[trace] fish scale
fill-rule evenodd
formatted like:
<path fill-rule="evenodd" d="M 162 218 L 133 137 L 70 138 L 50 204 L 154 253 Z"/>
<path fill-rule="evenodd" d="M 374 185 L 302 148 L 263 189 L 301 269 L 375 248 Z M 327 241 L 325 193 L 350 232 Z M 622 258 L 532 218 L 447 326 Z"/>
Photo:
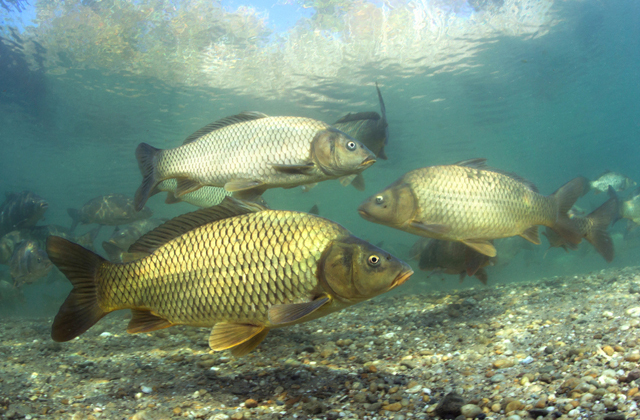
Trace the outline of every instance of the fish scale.
<path fill-rule="evenodd" d="M 345 231 L 330 223 L 320 226 L 303 214 L 297 214 L 294 220 L 286 220 L 282 212 L 272 211 L 266 219 L 263 212 L 226 219 L 191 231 L 160 248 L 150 256 L 131 263 L 103 266 L 96 277 L 105 296 L 99 301 L 105 310 L 141 307 L 147 307 L 154 313 L 175 323 L 196 323 L 207 327 L 221 321 L 245 321 L 253 306 L 260 304 L 261 312 L 253 314 L 255 320 L 268 324 L 267 307 L 272 304 L 299 301 L 309 298 L 318 285 L 315 268 L 323 250 L 332 239 L 346 235 Z M 248 223 L 256 228 L 262 238 L 252 251 L 253 238 L 243 235 L 242 226 Z M 236 247 L 244 244 L 250 252 L 243 255 L 242 261 L 238 261 Z M 213 246 L 209 239 L 215 235 L 218 241 L 226 242 L 225 246 Z M 289 247 L 271 247 L 271 240 Z M 198 300 L 194 297 L 209 295 L 215 299 L 205 298 Z M 266 302 L 257 300 L 258 297 L 267 298 Z M 205 317 L 195 317 L 194 313 L 199 313 Z M 273 225 L 268 230 L 265 225 Z M 274 226 L 283 228 L 278 231 Z"/>

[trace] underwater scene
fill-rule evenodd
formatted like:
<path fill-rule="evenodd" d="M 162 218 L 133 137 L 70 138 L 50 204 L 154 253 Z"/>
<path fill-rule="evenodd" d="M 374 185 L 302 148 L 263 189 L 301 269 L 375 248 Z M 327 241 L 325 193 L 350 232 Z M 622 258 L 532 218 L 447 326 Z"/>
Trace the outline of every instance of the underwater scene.
<path fill-rule="evenodd" d="M 0 419 L 333 419 L 631 419 L 640 417 L 640 70 L 640 2 L 625 0 L 0 0 L 0 403 Z"/>

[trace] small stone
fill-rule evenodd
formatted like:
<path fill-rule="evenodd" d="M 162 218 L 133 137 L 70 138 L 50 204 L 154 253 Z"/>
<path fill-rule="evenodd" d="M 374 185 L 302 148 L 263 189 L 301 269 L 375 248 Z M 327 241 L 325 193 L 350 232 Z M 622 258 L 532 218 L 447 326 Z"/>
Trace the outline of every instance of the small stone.
<path fill-rule="evenodd" d="M 258 402 L 255 400 L 250 398 L 245 401 L 245 407 L 248 408 L 254 408 L 258 406 Z"/>
<path fill-rule="evenodd" d="M 414 369 L 417 367 L 416 363 L 410 360 L 402 360 L 400 364 L 403 366 L 407 367 L 409 369 Z"/>
<path fill-rule="evenodd" d="M 496 413 L 500 412 L 501 408 L 501 405 L 498 403 L 494 403 L 491 407 L 491 411 L 492 411 Z"/>
<path fill-rule="evenodd" d="M 230 418 L 230 416 L 226 414 L 222 413 L 218 413 L 210 417 L 208 420 L 229 420 Z"/>
<path fill-rule="evenodd" d="M 640 369 L 632 369 L 627 375 L 627 381 L 633 381 L 639 378 L 640 378 Z"/>
<path fill-rule="evenodd" d="M 622 413 L 610 413 L 605 415 L 603 420 L 625 420 L 626 418 L 626 416 Z"/>
<path fill-rule="evenodd" d="M 243 413 L 238 411 L 239 412 L 236 412 L 231 415 L 231 419 L 234 420 L 242 420 L 244 417 Z"/>
<path fill-rule="evenodd" d="M 542 395 L 537 401 L 534 406 L 536 407 L 534 408 L 542 409 L 546 407 L 547 403 L 547 399 L 548 399 L 546 395 Z"/>
<path fill-rule="evenodd" d="M 605 347 L 602 347 L 603 352 L 605 352 L 608 356 L 612 356 L 614 354 L 614 350 L 611 346 L 607 345 L 603 346 Z"/>
<path fill-rule="evenodd" d="M 482 409 L 478 406 L 474 404 L 466 404 L 462 406 L 460 410 L 462 415 L 466 418 L 471 418 L 473 419 L 484 413 L 483 412 Z"/>
<path fill-rule="evenodd" d="M 174 415 L 180 415 L 182 413 L 182 409 L 179 407 L 175 407 L 172 411 Z"/>
<path fill-rule="evenodd" d="M 553 346 L 551 345 L 547 346 L 546 346 L 544 350 L 544 353 L 550 355 L 548 354 L 553 354 L 555 350 Z"/>
<path fill-rule="evenodd" d="M 512 360 L 508 359 L 498 359 L 493 363 L 493 367 L 496 369 L 500 369 L 507 368 L 514 366 L 514 362 Z"/>
<path fill-rule="evenodd" d="M 141 386 L 141 390 L 143 393 L 148 394 L 152 393 L 153 389 L 151 387 L 145 386 Z"/>
<path fill-rule="evenodd" d="M 624 356 L 624 360 L 626 361 L 633 362 L 638 362 L 640 359 L 640 353 L 636 352 L 631 352 L 633 353 L 628 353 Z"/>
<path fill-rule="evenodd" d="M 422 386 L 418 385 L 415 386 L 406 390 L 405 392 L 411 394 L 417 393 L 422 391 Z"/>
<path fill-rule="evenodd" d="M 506 420 L 522 420 L 522 418 L 518 415 L 515 414 L 508 416 Z"/>
<path fill-rule="evenodd" d="M 358 392 L 353 398 L 355 402 L 360 403 L 365 403 L 367 400 L 367 393 L 365 392 Z"/>
<path fill-rule="evenodd" d="M 523 406 L 523 405 L 520 401 L 516 400 L 512 400 L 514 401 L 509 402 L 506 407 L 505 410 L 506 413 L 509 413 L 513 411 L 520 410 Z"/>
<path fill-rule="evenodd" d="M 365 404 L 365 409 L 369 411 L 375 412 L 379 411 L 382 406 L 382 403 L 380 402 L 375 402 L 377 403 L 373 403 L 367 406 Z"/>
<path fill-rule="evenodd" d="M 499 383 L 505 380 L 506 377 L 504 375 L 500 374 L 495 374 L 497 375 L 493 375 L 490 380 L 491 380 L 492 383 Z"/>
<path fill-rule="evenodd" d="M 401 403 L 397 402 L 395 403 L 382 406 L 382 408 L 383 410 L 392 411 L 396 412 L 401 410 L 402 408 L 402 407 Z"/>

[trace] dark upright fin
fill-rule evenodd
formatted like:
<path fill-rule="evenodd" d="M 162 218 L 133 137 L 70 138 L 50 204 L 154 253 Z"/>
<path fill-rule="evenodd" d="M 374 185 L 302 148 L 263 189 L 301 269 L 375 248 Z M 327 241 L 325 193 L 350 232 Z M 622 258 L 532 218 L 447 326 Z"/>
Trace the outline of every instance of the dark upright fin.
<path fill-rule="evenodd" d="M 388 159 L 386 154 L 384 150 L 384 146 L 388 145 L 389 134 L 388 127 L 388 123 L 386 117 L 386 109 L 377 81 L 376 83 L 376 88 L 379 100 L 380 107 L 381 111 L 381 124 L 384 124 L 385 134 L 385 139 L 384 144 L 378 153 L 377 157 L 386 160 Z"/>
<path fill-rule="evenodd" d="M 474 159 L 469 159 L 461 161 L 454 163 L 454 165 L 468 167 L 478 169 L 486 169 L 487 167 L 486 162 L 487 158 L 472 158 Z"/>
<path fill-rule="evenodd" d="M 217 351 L 221 351 L 238 346 L 263 332 L 266 328 L 263 326 L 248 324 L 232 323 L 222 322 L 216 324 L 213 328 L 209 338 L 209 345 L 212 350 Z"/>
<path fill-rule="evenodd" d="M 471 277 L 471 276 L 475 275 L 482 266 L 486 258 L 487 257 L 483 255 L 468 247 L 465 247 L 465 270 L 467 275 Z"/>
<path fill-rule="evenodd" d="M 381 119 L 381 116 L 376 112 L 361 112 L 357 113 L 350 113 L 339 119 L 333 124 L 340 124 L 358 121 L 369 120 L 374 120 L 376 121 Z"/>
<path fill-rule="evenodd" d="M 184 214 L 170 220 L 144 235 L 131 245 L 127 252 L 137 254 L 150 254 L 156 249 L 167 242 L 187 232 L 210 222 L 235 216 L 264 210 L 265 208 L 255 203 L 243 202 L 230 197 L 225 197 L 222 203 L 216 206 L 202 209 L 189 213 Z"/>
<path fill-rule="evenodd" d="M 585 194 L 585 190 L 588 188 L 589 182 L 585 177 L 577 177 L 560 187 L 551 197 L 556 200 L 558 208 L 558 213 L 555 223 L 551 228 L 557 233 L 570 243 L 579 244 L 583 236 L 574 221 L 569 218 L 567 213 L 579 198 Z"/>
<path fill-rule="evenodd" d="M 310 209 L 308 212 L 310 214 L 319 215 L 319 208 L 317 204 L 314 204 Z"/>
<path fill-rule="evenodd" d="M 135 208 L 138 212 L 143 209 L 148 198 L 152 195 L 151 192 L 156 191 L 155 187 L 160 181 L 156 179 L 155 170 L 155 165 L 154 161 L 156 156 L 161 150 L 144 143 L 140 143 L 136 150 L 136 156 L 139 168 L 143 178 L 141 185 L 136 192 L 134 199 Z"/>
<path fill-rule="evenodd" d="M 388 160 L 388 156 L 387 156 L 383 146 L 378 153 L 377 157 L 378 157 L 384 160 Z"/>
<path fill-rule="evenodd" d="M 486 286 L 488 282 L 488 276 L 485 269 L 484 268 L 480 268 L 475 274 L 475 276 L 482 284 Z"/>
<path fill-rule="evenodd" d="M 122 255 L 125 251 L 114 244 L 110 242 L 106 241 L 103 241 L 102 246 L 112 262 L 122 262 Z"/>
<path fill-rule="evenodd" d="M 298 321 L 331 301 L 330 297 L 326 297 L 319 298 L 309 302 L 290 304 L 279 304 L 271 306 L 268 311 L 269 321 L 274 325 L 290 323 Z"/>
<path fill-rule="evenodd" d="M 73 233 L 78 224 L 81 222 L 81 214 L 80 210 L 71 208 L 67 209 L 68 214 L 72 220 L 72 222 L 69 229 L 71 233 Z"/>
<path fill-rule="evenodd" d="M 131 309 L 132 317 L 128 325 L 127 330 L 128 333 L 132 333 L 149 332 L 169 327 L 175 325 L 165 319 L 157 316 L 148 311 L 136 309 Z"/>
<path fill-rule="evenodd" d="M 268 117 L 268 115 L 254 111 L 248 111 L 235 115 L 226 117 L 215 122 L 209 124 L 200 129 L 189 136 L 184 140 L 183 145 L 190 143 L 209 133 L 222 128 L 225 127 L 242 122 L 250 121 Z"/>
<path fill-rule="evenodd" d="M 614 244 L 607 230 L 608 226 L 619 216 L 618 201 L 616 197 L 608 200 L 586 217 L 590 222 L 591 227 L 585 235 L 585 239 L 591 243 L 599 254 L 608 262 L 612 261 L 614 257 Z"/>
<path fill-rule="evenodd" d="M 47 240 L 47 253 L 49 258 L 72 283 L 73 288 L 64 302 L 54 320 L 52 327 L 52 340 L 59 342 L 68 341 L 82 334 L 108 313 L 100 308 L 98 300 L 98 289 L 94 279 L 99 268 L 106 260 L 90 251 L 72 242 L 57 236 L 50 236 Z"/>

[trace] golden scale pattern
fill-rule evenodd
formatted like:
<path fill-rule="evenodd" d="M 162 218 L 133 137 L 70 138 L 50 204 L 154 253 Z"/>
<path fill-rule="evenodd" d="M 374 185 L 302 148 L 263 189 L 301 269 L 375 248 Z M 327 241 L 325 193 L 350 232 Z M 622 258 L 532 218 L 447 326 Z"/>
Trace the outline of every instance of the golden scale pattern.
<path fill-rule="evenodd" d="M 446 236 L 461 238 L 489 238 L 499 236 L 512 236 L 535 224 L 552 224 L 556 216 L 556 206 L 554 200 L 534 192 L 518 181 L 499 173 L 452 165 L 422 168 L 410 173 L 408 181 L 412 186 L 418 198 L 423 220 L 429 223 L 435 223 L 450 226 L 451 230 Z"/>
<path fill-rule="evenodd" d="M 198 140 L 174 149 L 163 151 L 158 165 L 160 174 L 174 174 L 189 173 L 191 179 L 197 180 L 202 184 L 222 187 L 227 182 L 234 178 L 254 180 L 259 179 L 265 181 L 276 175 L 283 176 L 272 168 L 271 164 L 302 164 L 309 160 L 311 143 L 318 131 L 328 128 L 325 123 L 308 118 L 294 117 L 270 117 L 234 124 L 215 131 L 204 136 Z"/>
<path fill-rule="evenodd" d="M 134 308 L 147 308 L 174 323 L 209 326 L 222 321 L 250 321 L 267 322 L 269 305 L 308 301 L 313 298 L 318 285 L 316 275 L 317 263 L 325 249 L 332 240 L 349 235 L 346 230 L 333 222 L 301 213 L 274 211 L 262 211 L 214 222 L 195 229 L 164 245 L 150 256 L 128 264 L 118 264 L 100 268 L 98 278 L 105 283 L 98 290 L 104 290 L 104 295 L 99 297 L 101 304 L 111 309 Z"/>

